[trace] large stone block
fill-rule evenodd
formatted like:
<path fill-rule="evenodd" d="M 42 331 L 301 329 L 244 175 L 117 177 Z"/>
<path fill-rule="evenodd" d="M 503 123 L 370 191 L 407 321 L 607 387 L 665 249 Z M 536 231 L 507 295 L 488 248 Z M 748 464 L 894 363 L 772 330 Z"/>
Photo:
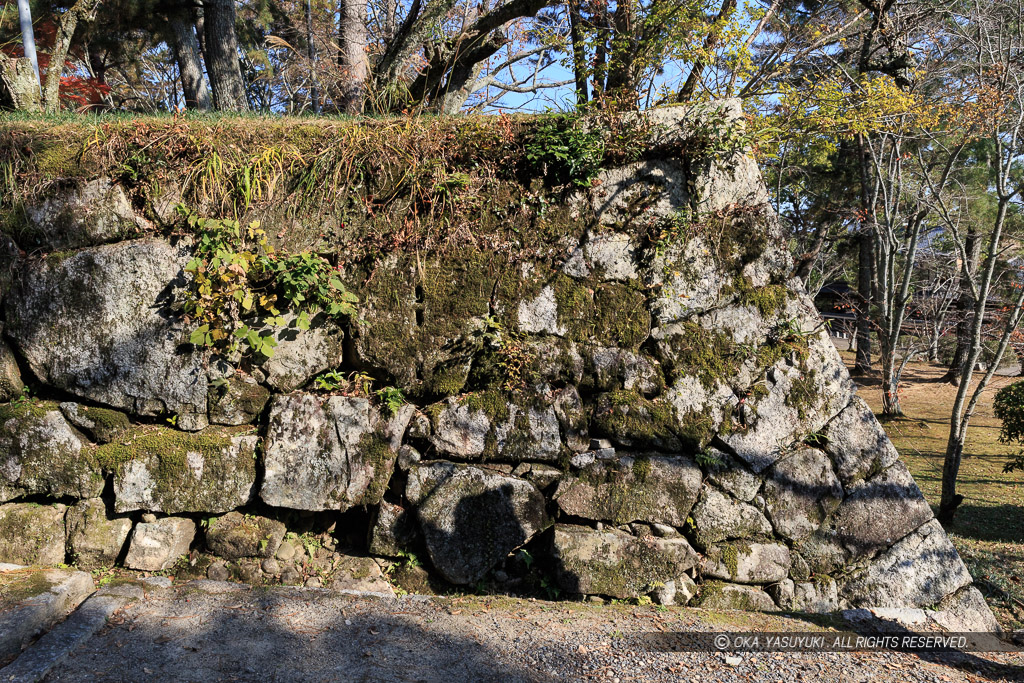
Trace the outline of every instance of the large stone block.
<path fill-rule="evenodd" d="M 16 565 L 0 566 L 0 665 L 21 654 L 23 647 L 30 645 L 35 637 L 46 632 L 79 606 L 95 590 L 92 579 L 87 572 L 54 569 L 31 571 Z"/>
<path fill-rule="evenodd" d="M 781 315 L 800 327 L 807 349 L 802 358 L 783 358 L 767 371 L 767 393 L 745 404 L 741 416 L 744 427 L 722 437 L 732 452 L 747 463 L 755 473 L 760 473 L 780 459 L 795 442 L 821 430 L 830 420 L 848 405 L 854 394 L 854 385 L 838 353 L 820 323 L 820 319 L 811 302 L 804 295 L 790 301 Z"/>
<path fill-rule="evenodd" d="M 149 222 L 136 213 L 123 189 L 106 178 L 99 178 L 58 190 L 40 203 L 28 205 L 25 212 L 30 228 L 21 238 L 25 249 L 41 249 L 45 251 L 57 251 L 91 246 L 128 239 L 138 235 L 150 226 Z"/>
<path fill-rule="evenodd" d="M 195 536 L 196 528 L 195 524 L 191 519 L 172 517 L 167 517 L 149 523 L 141 522 L 135 526 L 124 563 L 126 567 L 144 571 L 161 571 L 170 567 L 181 557 L 187 553 Z"/>
<path fill-rule="evenodd" d="M 698 607 L 714 610 L 775 611 L 779 608 L 769 595 L 761 587 L 739 584 L 727 583 L 716 581 L 709 581 L 700 585 L 700 592 L 693 604 Z"/>
<path fill-rule="evenodd" d="M 769 536 L 772 531 L 771 525 L 762 513 L 752 505 L 738 501 L 710 486 L 705 486 L 691 514 L 695 540 L 702 548 L 730 539 L 742 539 Z"/>
<path fill-rule="evenodd" d="M 677 527 L 683 527 L 700 492 L 702 472 L 692 459 L 682 456 L 637 455 L 619 457 L 613 460 L 597 460 L 575 475 L 566 475 L 560 482 L 554 496 L 560 509 L 567 514 L 598 521 L 608 521 L 619 524 L 637 521 L 659 523 Z"/>
<path fill-rule="evenodd" d="M 431 443 L 440 455 L 459 460 L 491 460 L 518 462 L 522 460 L 557 461 L 562 449 L 561 430 L 555 400 L 551 397 L 533 397 L 537 400 L 520 400 L 495 389 L 461 398 L 451 398 L 433 407 Z"/>
<path fill-rule="evenodd" d="M 191 430 L 206 426 L 207 380 L 203 354 L 182 350 L 181 345 L 188 336 L 183 324 L 170 312 L 176 289 L 183 285 L 187 252 L 158 239 L 142 239 L 80 250 L 66 256 L 57 255 L 24 263 L 6 304 L 7 333 L 14 341 L 33 372 L 44 383 L 82 397 L 141 415 L 178 414 L 177 426 Z"/>
<path fill-rule="evenodd" d="M 790 570 L 791 560 L 789 548 L 781 543 L 748 543 L 738 542 L 709 548 L 701 562 L 701 570 L 704 575 L 714 578 L 746 584 L 756 583 L 761 584 L 777 582 L 786 578 Z"/>
<path fill-rule="evenodd" d="M 977 632 L 1000 633 L 1002 630 L 979 590 L 972 585 L 963 588 L 943 599 L 929 615 L 931 619 L 950 632 Z"/>
<path fill-rule="evenodd" d="M 573 594 L 594 594 L 620 598 L 635 598 L 650 592 L 659 585 L 675 579 L 696 565 L 699 557 L 684 537 L 658 538 L 651 536 L 637 537 L 615 529 L 595 530 L 586 527 L 561 524 L 555 526 L 553 541 L 553 554 L 557 563 L 558 581 L 563 590 Z"/>
<path fill-rule="evenodd" d="M 533 484 L 521 479 L 490 472 L 474 467 L 463 467 L 437 486 L 418 509 L 418 516 L 426 545 L 434 566 L 446 580 L 458 585 L 470 585 L 479 580 L 511 551 L 527 542 L 547 525 L 544 497 Z"/>
<path fill-rule="evenodd" d="M 297 393 L 273 398 L 271 405 L 264 454 L 265 475 L 260 497 L 270 505 L 305 510 L 345 510 L 356 505 L 376 504 L 380 501 L 392 474 L 403 434 L 414 410 L 410 405 L 403 406 L 396 414 L 386 419 L 368 399 L 336 396 L 325 399 L 311 394 Z"/>
<path fill-rule="evenodd" d="M 221 513 L 245 505 L 253 499 L 256 479 L 255 451 L 259 440 L 257 436 L 223 428 L 210 428 L 197 433 L 186 433 L 166 428 L 147 426 L 137 428 L 99 450 L 99 457 L 114 469 L 115 508 L 117 512 L 145 510 L 174 514 L 184 512 Z"/>
<path fill-rule="evenodd" d="M 108 518 L 105 502 L 98 498 L 81 501 L 69 508 L 66 514 L 67 546 L 76 566 L 89 570 L 110 567 L 118 560 L 133 525 L 132 520 L 126 517 Z"/>
<path fill-rule="evenodd" d="M 103 487 L 103 479 L 99 466 L 81 435 L 72 429 L 54 404 L 47 402 L 0 406 L 0 502 L 26 495 L 45 495 L 55 498 L 69 497 L 86 498 L 99 496 Z"/>
<path fill-rule="evenodd" d="M 839 541 L 856 557 L 869 556 L 897 542 L 932 518 L 931 510 L 903 462 L 898 462 L 888 469 L 869 480 L 850 487 L 847 497 L 839 507 L 832 523 Z"/>
<path fill-rule="evenodd" d="M 895 463 L 899 456 L 869 407 L 860 397 L 855 397 L 848 406 L 827 425 L 822 433 L 826 441 L 825 451 L 834 459 L 837 473 L 843 485 L 848 486 L 858 480 L 866 478 L 872 474 L 883 470 Z"/>
<path fill-rule="evenodd" d="M 342 362 L 344 333 L 338 325 L 322 314 L 313 317 L 309 330 L 299 330 L 294 323 L 296 316 L 290 313 L 286 318 L 287 324 L 272 333 L 278 343 L 271 358 L 262 363 L 261 368 L 265 374 L 267 384 L 277 391 L 284 392 L 294 391 L 304 386 L 317 374 L 339 366 Z"/>
<path fill-rule="evenodd" d="M 66 506 L 58 504 L 52 505 L 40 505 L 32 503 L 14 503 L 0 506 L 0 562 L 24 565 L 54 565 L 63 563 L 65 559 L 65 520 Z"/>
<path fill-rule="evenodd" d="M 813 533 L 829 515 L 834 512 L 842 500 L 843 490 L 832 468 L 832 463 L 824 453 L 812 448 L 801 448 L 785 456 L 768 470 L 763 494 L 768 515 L 777 533 L 781 536 L 792 541 L 799 541 Z"/>
<path fill-rule="evenodd" d="M 863 571 L 852 577 L 841 589 L 840 594 L 845 603 L 855 607 L 905 607 L 920 608 L 933 606 L 972 582 L 971 576 L 938 521 L 932 520 L 901 540 L 879 556 Z"/>
<path fill-rule="evenodd" d="M 285 525 L 279 521 L 263 517 L 247 515 L 234 511 L 210 521 L 206 534 L 206 542 L 210 551 L 219 557 L 229 560 L 235 560 L 246 557 L 270 558 L 274 556 L 284 537 L 286 530 Z"/>

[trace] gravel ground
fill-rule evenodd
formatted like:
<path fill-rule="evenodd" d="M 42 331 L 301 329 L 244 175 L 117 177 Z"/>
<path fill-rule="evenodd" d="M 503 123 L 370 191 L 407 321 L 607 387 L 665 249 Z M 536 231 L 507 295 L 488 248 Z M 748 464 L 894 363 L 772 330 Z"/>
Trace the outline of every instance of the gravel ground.
<path fill-rule="evenodd" d="M 499 598 L 382 598 L 338 594 L 323 590 L 282 588 L 260 589 L 202 582 L 153 591 L 116 613 L 105 628 L 54 669 L 46 681 L 564 681 L 843 681 L 1024 681 L 1024 655 L 999 653 L 924 655 L 890 652 L 856 653 L 742 654 L 738 663 L 719 653 L 666 653 L 646 651 L 636 643 L 635 634 L 654 631 L 699 630 L 715 631 L 818 630 L 808 621 L 769 615 L 714 612 L 693 609 L 559 603 Z"/>

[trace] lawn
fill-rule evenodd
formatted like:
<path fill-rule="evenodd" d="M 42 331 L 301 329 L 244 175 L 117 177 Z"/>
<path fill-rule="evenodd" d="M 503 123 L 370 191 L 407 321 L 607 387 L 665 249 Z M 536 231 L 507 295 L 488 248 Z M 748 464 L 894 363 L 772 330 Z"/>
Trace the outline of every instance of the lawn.
<path fill-rule="evenodd" d="M 993 415 L 992 400 L 996 390 L 1019 379 L 997 376 L 984 393 L 970 426 L 957 491 L 965 497 L 950 532 L 953 541 L 1004 628 L 1015 630 L 1024 630 L 1024 473 L 1003 474 L 1003 467 L 1017 447 L 998 441 L 1000 423 Z M 933 509 L 937 509 L 940 496 L 942 467 L 948 432 L 949 417 L 956 390 L 952 385 L 938 381 L 946 369 L 932 363 L 911 363 L 905 372 L 901 400 L 906 417 L 883 422 L 886 430 Z M 858 378 L 860 394 L 876 412 L 881 410 L 880 382 L 877 377 Z M 848 366 L 852 366 L 852 354 L 843 353 Z"/>

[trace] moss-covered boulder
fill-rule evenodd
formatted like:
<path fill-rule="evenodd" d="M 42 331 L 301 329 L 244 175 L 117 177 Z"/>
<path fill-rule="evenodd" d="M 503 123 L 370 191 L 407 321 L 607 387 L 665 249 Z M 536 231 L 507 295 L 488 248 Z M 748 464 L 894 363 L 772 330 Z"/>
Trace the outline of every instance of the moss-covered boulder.
<path fill-rule="evenodd" d="M 59 189 L 43 200 L 26 208 L 27 226 L 17 234 L 23 249 L 30 250 L 56 251 L 90 246 L 128 239 L 151 227 L 146 220 L 136 214 L 123 189 L 106 178 L 99 178 Z"/>
<path fill-rule="evenodd" d="M 140 426 L 124 434 L 118 439 L 97 449 L 97 457 L 104 466 L 114 472 L 115 510 L 119 512 L 138 510 L 158 511 L 170 514 L 185 512 L 226 512 L 246 504 L 253 498 L 256 479 L 256 451 L 258 436 L 237 429 L 209 428 L 200 432 L 191 433 L 155 426 Z"/>
<path fill-rule="evenodd" d="M 82 438 L 66 421 L 55 404 L 48 402 L 26 402 L 0 406 L 0 502 L 26 495 L 45 495 L 57 498 L 65 497 L 90 498 L 100 496 L 104 483 L 100 469 L 91 451 Z"/>
<path fill-rule="evenodd" d="M 66 506 L 58 504 L 50 505 L 41 505 L 33 503 L 13 503 L 0 506 L 0 562 L 24 565 L 55 565 L 65 562 L 65 520 Z"/>
<path fill-rule="evenodd" d="M 524 480 L 487 471 L 474 467 L 463 467 L 438 485 L 418 508 L 419 524 L 433 565 L 446 580 L 457 585 L 473 585 L 514 549 L 524 544 L 547 525 L 544 497 L 534 485 Z"/>
<path fill-rule="evenodd" d="M 621 598 L 635 598 L 650 592 L 659 585 L 675 579 L 696 565 L 699 556 L 683 537 L 659 538 L 651 536 L 637 537 L 616 529 L 595 530 L 588 527 L 558 524 L 554 531 L 552 552 L 557 565 L 558 582 L 562 589 L 572 594 L 593 594 Z"/>
<path fill-rule="evenodd" d="M 684 525 L 700 492 L 703 473 L 691 458 L 679 456 L 675 457 L 652 455 L 624 456 L 611 460 L 596 460 L 582 469 L 578 474 L 566 475 L 559 484 L 554 496 L 559 508 L 567 514 L 588 519 L 623 524 L 636 521 L 664 524 L 677 527 Z"/>
<path fill-rule="evenodd" d="M 672 406 L 664 401 L 647 399 L 635 391 L 618 391 L 599 395 L 596 400 L 592 421 L 593 435 L 607 437 L 617 446 L 637 450 L 649 449 L 672 452 L 681 451 L 682 443 L 677 435 L 676 415 Z"/>
<path fill-rule="evenodd" d="M 110 443 L 131 428 L 131 422 L 125 414 L 118 411 L 92 406 L 87 406 L 72 402 L 65 402 L 60 404 L 60 410 L 69 423 L 86 434 L 93 441 L 102 444 Z"/>
<path fill-rule="evenodd" d="M 764 515 L 752 505 L 738 501 L 713 487 L 706 485 L 693 509 L 689 524 L 698 547 L 705 548 L 713 544 L 730 539 L 743 539 L 769 536 L 772 532 L 772 527 Z"/>
<path fill-rule="evenodd" d="M 775 362 L 765 373 L 764 391 L 752 395 L 744 404 L 741 414 L 742 427 L 722 437 L 733 452 L 748 464 L 755 473 L 760 473 L 779 459 L 794 442 L 819 431 L 849 404 L 854 394 L 853 382 L 810 303 L 804 300 L 795 300 L 782 312 L 800 331 L 798 336 L 802 352 L 788 354 Z"/>
<path fill-rule="evenodd" d="M 16 359 L 11 349 L 0 339 L 0 402 L 10 401 L 21 396 L 24 389 L 24 385 Z"/>
<path fill-rule="evenodd" d="M 68 509 L 66 514 L 67 548 L 76 566 L 89 570 L 105 568 L 113 566 L 119 558 L 133 525 L 132 520 L 127 517 L 108 517 L 106 503 L 98 498 L 80 501 Z"/>
<path fill-rule="evenodd" d="M 372 273 L 353 273 L 354 289 L 360 297 L 360 315 L 353 325 L 353 348 L 361 366 L 379 370 L 408 395 L 451 395 L 459 393 L 465 384 L 477 346 L 473 336 L 490 312 L 490 301 L 496 285 L 506 266 L 488 254 L 468 248 L 464 253 L 449 254 L 442 258 L 425 258 L 397 254 L 383 260 Z"/>
<path fill-rule="evenodd" d="M 250 377 L 234 376 L 211 386 L 209 397 L 209 419 L 212 424 L 238 426 L 251 423 L 259 417 L 270 398 L 270 392 Z"/>
<path fill-rule="evenodd" d="M 79 250 L 69 255 L 56 254 L 24 264 L 6 302 L 6 332 L 14 341 L 36 377 L 48 385 L 112 407 L 147 416 L 175 413 L 178 427 L 195 431 L 207 425 L 207 382 L 203 354 L 180 349 L 189 334 L 173 314 L 174 291 L 184 283 L 183 270 L 189 253 L 158 239 L 143 239 Z"/>
<path fill-rule="evenodd" d="M 415 409 L 408 404 L 386 419 L 369 399 L 336 396 L 325 399 L 312 394 L 296 393 L 275 397 L 271 402 L 264 456 L 265 475 L 260 495 L 266 504 L 303 510 L 345 510 L 353 506 L 374 504 L 380 501 L 393 472 L 401 440 Z"/>
<path fill-rule="evenodd" d="M 736 542 L 729 544 L 709 547 L 701 561 L 700 567 L 702 574 L 709 577 L 747 584 L 765 584 L 777 582 L 787 578 L 791 565 L 790 549 L 782 543 L 757 543 Z"/>
<path fill-rule="evenodd" d="M 711 610 L 775 611 L 780 608 L 762 588 L 756 586 L 730 583 L 717 581 L 708 581 L 701 584 L 699 593 L 692 605 Z"/>
<path fill-rule="evenodd" d="M 206 543 L 209 550 L 215 555 L 227 560 L 235 560 L 245 557 L 273 558 L 284 537 L 286 529 L 282 522 L 265 517 L 245 514 L 234 511 L 223 516 L 210 520 L 206 530 Z"/>
<path fill-rule="evenodd" d="M 572 429 L 574 424 L 573 441 L 580 438 L 578 421 L 568 404 L 551 395 L 512 394 L 492 389 L 457 398 L 452 397 L 427 409 L 432 419 L 431 443 L 441 456 L 462 460 L 495 460 L 507 462 L 517 462 L 525 460 L 557 461 L 563 450 L 561 423 Z M 563 414 L 563 421 L 559 420 L 559 409 Z M 563 397 L 572 402 L 571 397 Z"/>

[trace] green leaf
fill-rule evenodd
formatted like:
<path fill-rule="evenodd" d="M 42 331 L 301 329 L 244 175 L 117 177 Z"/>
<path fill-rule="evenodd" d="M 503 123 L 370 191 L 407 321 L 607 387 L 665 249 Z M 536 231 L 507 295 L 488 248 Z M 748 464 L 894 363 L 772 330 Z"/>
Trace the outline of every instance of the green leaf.
<path fill-rule="evenodd" d="M 205 345 L 207 334 L 209 330 L 209 325 L 203 325 L 192 332 L 189 338 L 189 342 L 194 345 Z"/>

